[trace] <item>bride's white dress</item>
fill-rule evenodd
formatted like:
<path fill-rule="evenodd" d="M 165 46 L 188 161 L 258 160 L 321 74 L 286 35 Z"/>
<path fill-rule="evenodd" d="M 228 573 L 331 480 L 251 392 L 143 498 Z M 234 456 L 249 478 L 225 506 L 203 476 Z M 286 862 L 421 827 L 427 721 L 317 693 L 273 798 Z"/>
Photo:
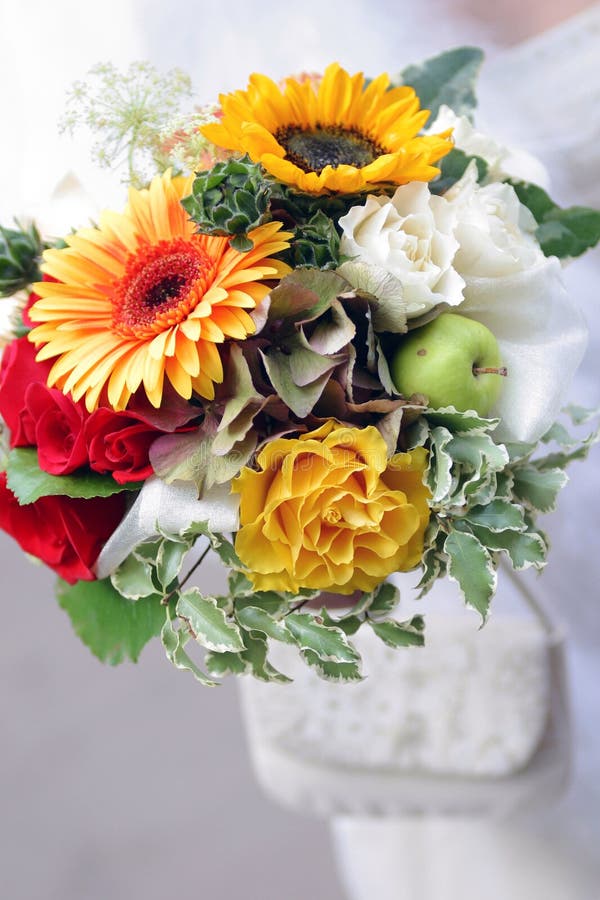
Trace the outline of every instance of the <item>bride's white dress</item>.
<path fill-rule="evenodd" d="M 106 205 L 110 181 L 96 174 L 81 147 L 51 138 L 65 87 L 97 60 L 112 59 L 119 64 L 147 56 L 160 67 L 178 64 L 191 72 L 201 99 L 210 100 L 215 89 L 229 90 L 243 85 L 248 72 L 259 68 L 278 78 L 292 69 L 321 69 L 333 55 L 348 67 L 373 72 L 392 70 L 452 44 L 483 41 L 491 51 L 481 79 L 481 123 L 500 137 L 537 153 L 550 170 L 554 195 L 563 202 L 600 206 L 600 64 L 600 4 L 549 33 L 510 50 L 500 49 L 471 21 L 457 19 L 440 0 L 402 6 L 398 0 L 355 2 L 308 0 L 296 7 L 279 4 L 254 5 L 233 0 L 226 4 L 208 2 L 167 4 L 160 13 L 152 0 L 104 0 L 103 14 L 90 31 L 88 6 L 59 0 L 53 4 L 25 0 L 0 8 L 0 30 L 5 36 L 23 33 L 25 16 L 38 27 L 28 32 L 27 54 L 11 39 L 1 44 L 0 83 L 18 87 L 3 99 L 3 116 L 14 125 L 3 147 L 5 174 L 0 200 L 0 220 L 5 223 L 13 210 L 39 207 L 68 168 L 74 170 L 101 206 Z M 416 828 L 414 821 L 343 822 L 338 830 L 342 855 L 360 840 L 360 852 L 342 856 L 350 889 L 359 891 L 366 878 L 368 900 L 430 900 L 511 899 L 542 896 L 547 900 L 594 900 L 599 896 L 600 735 L 598 574 L 598 497 L 600 493 L 600 456 L 597 451 L 586 466 L 576 464 L 557 513 L 546 522 L 554 544 L 547 572 L 539 584 L 568 626 L 575 729 L 575 764 L 572 788 L 554 809 L 492 825 L 476 820 L 448 822 L 434 818 Z M 600 280 L 600 250 L 566 270 L 567 283 L 588 317 L 591 345 L 569 395 L 575 402 L 599 404 L 600 312 L 596 297 Z M 421 879 L 421 895 L 402 893 L 414 875 Z M 385 753 L 385 734 L 381 745 L 369 747 L 373 756 Z M 522 748 L 517 735 L 507 735 L 508 746 Z M 190 17 L 190 26 L 172 24 L 176 16 Z M 45 56 L 52 78 L 38 61 Z M 423 861 L 418 846 L 430 851 Z"/>

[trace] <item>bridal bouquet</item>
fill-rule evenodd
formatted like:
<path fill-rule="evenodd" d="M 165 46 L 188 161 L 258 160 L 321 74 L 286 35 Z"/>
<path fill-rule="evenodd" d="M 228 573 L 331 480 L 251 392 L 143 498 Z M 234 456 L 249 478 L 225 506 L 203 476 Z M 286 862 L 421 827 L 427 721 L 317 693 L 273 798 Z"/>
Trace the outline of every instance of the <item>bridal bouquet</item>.
<path fill-rule="evenodd" d="M 555 421 L 585 346 L 585 325 L 563 286 L 561 261 L 578 256 L 600 239 L 600 213 L 582 207 L 560 208 L 534 180 L 544 174 L 536 160 L 500 145 L 473 126 L 474 84 L 482 53 L 461 47 L 391 77 L 366 78 L 333 64 L 323 72 L 275 81 L 255 73 L 246 87 L 186 116 L 176 111 L 188 84 L 180 72 L 161 80 L 147 65 L 134 66 L 124 78 L 108 65 L 91 70 L 97 86 L 76 85 L 67 124 L 87 123 L 98 131 L 101 162 L 128 156 L 129 197 L 122 212 L 103 211 L 94 224 L 51 241 L 32 225 L 0 231 L 0 285 L 5 313 L 0 398 L 3 433 L 0 526 L 59 575 L 57 594 L 77 633 L 97 656 L 111 663 L 136 658 L 147 641 L 160 634 L 169 660 L 208 685 L 229 672 L 286 681 L 269 660 L 270 640 L 295 645 L 305 661 L 327 679 L 350 680 L 362 677 L 352 635 L 365 626 L 394 648 L 424 643 L 424 618 L 402 619 L 392 575 L 413 570 L 421 596 L 442 576 L 457 581 L 466 602 L 485 619 L 495 590 L 498 561 L 504 555 L 516 570 L 543 566 L 548 546 L 536 515 L 553 510 L 568 461 L 583 458 L 597 435 L 577 438 Z M 188 580 L 210 549 L 229 567 L 228 594 L 212 597 Z M 577 426 L 592 416 L 573 406 L 566 413 Z M 331 594 L 345 598 L 343 609 L 331 603 Z"/>

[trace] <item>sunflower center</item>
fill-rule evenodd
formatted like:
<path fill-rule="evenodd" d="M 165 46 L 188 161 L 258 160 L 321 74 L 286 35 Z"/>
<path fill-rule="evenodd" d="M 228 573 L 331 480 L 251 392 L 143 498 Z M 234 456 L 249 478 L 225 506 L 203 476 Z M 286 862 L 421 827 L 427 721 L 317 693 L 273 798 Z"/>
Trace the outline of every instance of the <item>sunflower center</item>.
<path fill-rule="evenodd" d="M 310 132 L 297 126 L 289 126 L 276 132 L 275 136 L 277 141 L 286 151 L 286 158 L 305 172 L 314 172 L 318 174 L 327 166 L 335 168 L 341 165 L 349 165 L 361 168 L 367 165 L 385 152 L 378 144 L 358 131 L 337 126 L 318 126 Z"/>
<path fill-rule="evenodd" d="M 112 299 L 114 328 L 123 335 L 154 333 L 182 321 L 197 304 L 202 297 L 214 272 L 215 263 L 203 249 L 189 240 L 175 239 L 140 248 L 130 258 L 126 265 L 125 273 L 116 286 Z"/>

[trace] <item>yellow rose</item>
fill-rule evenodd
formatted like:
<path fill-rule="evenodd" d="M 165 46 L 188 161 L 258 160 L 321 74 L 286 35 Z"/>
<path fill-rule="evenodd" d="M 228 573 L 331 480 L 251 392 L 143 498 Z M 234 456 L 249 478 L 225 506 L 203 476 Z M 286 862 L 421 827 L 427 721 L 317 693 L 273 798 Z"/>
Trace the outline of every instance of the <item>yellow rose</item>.
<path fill-rule="evenodd" d="M 277 590 L 297 593 L 300 588 L 321 589 L 343 594 L 371 590 L 393 572 L 413 569 L 422 559 L 424 533 L 429 520 L 428 491 L 422 481 L 428 453 L 422 448 L 397 454 L 388 461 L 386 444 L 375 427 L 351 428 L 332 420 L 316 430 L 294 439 L 279 438 L 268 443 L 257 457 L 258 471 L 244 467 L 231 488 L 240 495 L 240 527 L 234 546 L 256 590 Z"/>

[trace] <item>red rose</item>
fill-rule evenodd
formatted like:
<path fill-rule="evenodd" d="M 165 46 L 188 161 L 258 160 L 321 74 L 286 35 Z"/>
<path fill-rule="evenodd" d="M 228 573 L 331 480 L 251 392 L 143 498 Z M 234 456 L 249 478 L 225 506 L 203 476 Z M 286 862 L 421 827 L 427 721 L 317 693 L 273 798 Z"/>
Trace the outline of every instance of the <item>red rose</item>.
<path fill-rule="evenodd" d="M 90 468 L 99 473 L 112 473 L 113 478 L 119 483 L 144 480 L 154 473 L 149 461 L 149 448 L 159 435 L 165 433 L 147 422 L 140 416 L 126 412 L 115 412 L 106 408 L 99 408 L 89 418 L 85 424 L 85 434 Z"/>
<path fill-rule="evenodd" d="M 83 432 L 83 425 L 88 415 L 82 402 L 77 403 L 57 389 L 47 387 L 46 382 L 52 363 L 35 361 L 36 349 L 25 337 L 12 342 L 6 349 L 0 369 L 0 413 L 10 429 L 10 447 L 37 446 L 40 469 L 55 475 L 68 474 L 87 463 L 87 454 Z"/>
<path fill-rule="evenodd" d="M 96 498 L 87 500 L 56 496 L 43 497 L 33 503 L 21 506 L 6 484 L 6 474 L 0 473 L 0 527 L 14 538 L 25 551 L 40 559 L 72 585 L 79 580 L 96 580 L 91 568 L 107 539 L 111 536 L 124 515 L 126 504 L 125 494 L 121 493 L 105 498 Z"/>
<path fill-rule="evenodd" d="M 39 363 L 35 362 L 36 348 L 24 337 L 13 341 L 5 348 L 0 367 L 0 414 L 10 430 L 10 447 L 35 446 L 35 423 L 27 408 L 25 397 L 27 390 L 32 383 L 45 385 L 52 363 L 46 362 Z"/>
<path fill-rule="evenodd" d="M 34 442 L 37 447 L 39 467 L 50 474 L 59 475 L 68 474 L 87 464 L 87 451 L 83 428 L 88 415 L 82 403 L 78 404 L 59 390 L 49 388 L 45 385 L 35 382 L 29 386 L 25 394 L 26 409 L 34 424 Z"/>

